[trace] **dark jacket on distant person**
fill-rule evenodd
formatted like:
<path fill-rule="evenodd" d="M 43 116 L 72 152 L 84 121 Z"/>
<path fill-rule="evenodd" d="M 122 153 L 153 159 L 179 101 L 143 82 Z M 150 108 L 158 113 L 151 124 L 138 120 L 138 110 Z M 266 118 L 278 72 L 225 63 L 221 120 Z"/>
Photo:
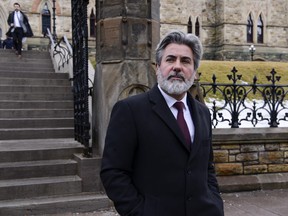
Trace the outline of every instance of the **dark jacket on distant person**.
<path fill-rule="evenodd" d="M 29 23 L 28 17 L 21 11 L 20 12 L 23 16 L 23 20 L 20 20 L 21 27 L 23 28 L 24 34 L 23 36 L 26 37 L 31 37 L 33 36 L 33 32 Z M 11 26 L 11 23 L 14 23 L 14 15 L 15 11 L 13 11 L 13 12 L 9 14 L 7 21 L 9 26 Z M 6 34 L 7 36 L 12 37 L 12 35 L 14 27 L 10 27 L 7 33 Z"/>

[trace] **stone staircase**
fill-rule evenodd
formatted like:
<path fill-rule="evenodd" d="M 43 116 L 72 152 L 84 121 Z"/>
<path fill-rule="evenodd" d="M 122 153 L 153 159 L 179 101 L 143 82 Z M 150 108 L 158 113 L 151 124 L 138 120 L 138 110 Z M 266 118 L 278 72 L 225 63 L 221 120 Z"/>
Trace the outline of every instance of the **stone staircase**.
<path fill-rule="evenodd" d="M 74 140 L 73 99 L 72 89 L 67 74 L 54 72 L 49 53 L 41 51 L 23 51 L 23 59 L 18 59 L 12 50 L 0 50 L 0 174 L 0 215 L 42 215 L 71 212 L 86 212 L 103 208 L 109 208 L 111 204 L 105 195 L 99 193 L 101 186 L 99 182 L 98 172 L 99 158 L 86 159 L 82 157 L 83 146 Z"/>

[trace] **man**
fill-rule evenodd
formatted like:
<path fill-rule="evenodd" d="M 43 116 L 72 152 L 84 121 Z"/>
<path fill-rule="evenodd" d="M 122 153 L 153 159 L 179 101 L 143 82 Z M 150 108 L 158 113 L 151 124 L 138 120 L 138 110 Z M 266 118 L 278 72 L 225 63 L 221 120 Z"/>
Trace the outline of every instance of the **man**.
<path fill-rule="evenodd" d="M 29 24 L 28 17 L 21 11 L 19 3 L 14 3 L 14 5 L 13 5 L 15 10 L 11 13 L 9 14 L 7 22 L 10 27 L 9 31 L 8 32 L 8 37 L 11 31 L 11 34 L 12 32 L 14 48 L 16 53 L 20 59 L 22 56 L 22 41 L 23 37 L 32 37 L 33 33 Z"/>
<path fill-rule="evenodd" d="M 195 35 L 189 34 L 187 35 L 179 31 L 173 31 L 164 37 L 156 49 L 157 80 L 158 84 L 146 93 L 130 97 L 116 103 L 112 110 L 110 122 L 108 127 L 102 161 L 101 178 L 108 196 L 114 203 L 116 209 L 120 215 L 131 216 L 223 216 L 223 202 L 220 196 L 213 163 L 211 118 L 209 111 L 205 105 L 195 100 L 188 92 L 194 81 L 195 76 L 202 54 L 202 46 L 199 39 Z M 182 132 L 178 119 L 183 111 L 188 133 Z M 184 110 L 178 110 L 174 107 L 174 102 L 182 102 Z"/>

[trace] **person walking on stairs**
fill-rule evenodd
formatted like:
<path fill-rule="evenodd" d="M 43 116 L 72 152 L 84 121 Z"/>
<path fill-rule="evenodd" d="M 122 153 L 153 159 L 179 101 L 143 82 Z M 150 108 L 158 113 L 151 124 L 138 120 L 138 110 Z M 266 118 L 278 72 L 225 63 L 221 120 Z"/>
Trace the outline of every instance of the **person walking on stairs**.
<path fill-rule="evenodd" d="M 16 55 L 20 58 L 22 57 L 22 41 L 24 37 L 32 37 L 33 33 L 29 23 L 28 18 L 21 10 L 20 4 L 18 3 L 14 3 L 14 11 L 10 13 L 7 20 L 8 24 L 10 27 L 7 33 L 8 35 L 13 37 L 13 42 Z"/>

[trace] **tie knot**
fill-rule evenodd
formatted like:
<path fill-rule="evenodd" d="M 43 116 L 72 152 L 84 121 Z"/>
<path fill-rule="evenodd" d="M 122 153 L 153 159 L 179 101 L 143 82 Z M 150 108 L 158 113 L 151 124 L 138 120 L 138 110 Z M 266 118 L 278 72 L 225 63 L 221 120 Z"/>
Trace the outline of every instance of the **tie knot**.
<path fill-rule="evenodd" d="M 184 105 L 184 103 L 179 101 L 177 102 L 175 102 L 173 106 L 179 111 L 177 112 L 182 111 L 183 111 Z"/>

